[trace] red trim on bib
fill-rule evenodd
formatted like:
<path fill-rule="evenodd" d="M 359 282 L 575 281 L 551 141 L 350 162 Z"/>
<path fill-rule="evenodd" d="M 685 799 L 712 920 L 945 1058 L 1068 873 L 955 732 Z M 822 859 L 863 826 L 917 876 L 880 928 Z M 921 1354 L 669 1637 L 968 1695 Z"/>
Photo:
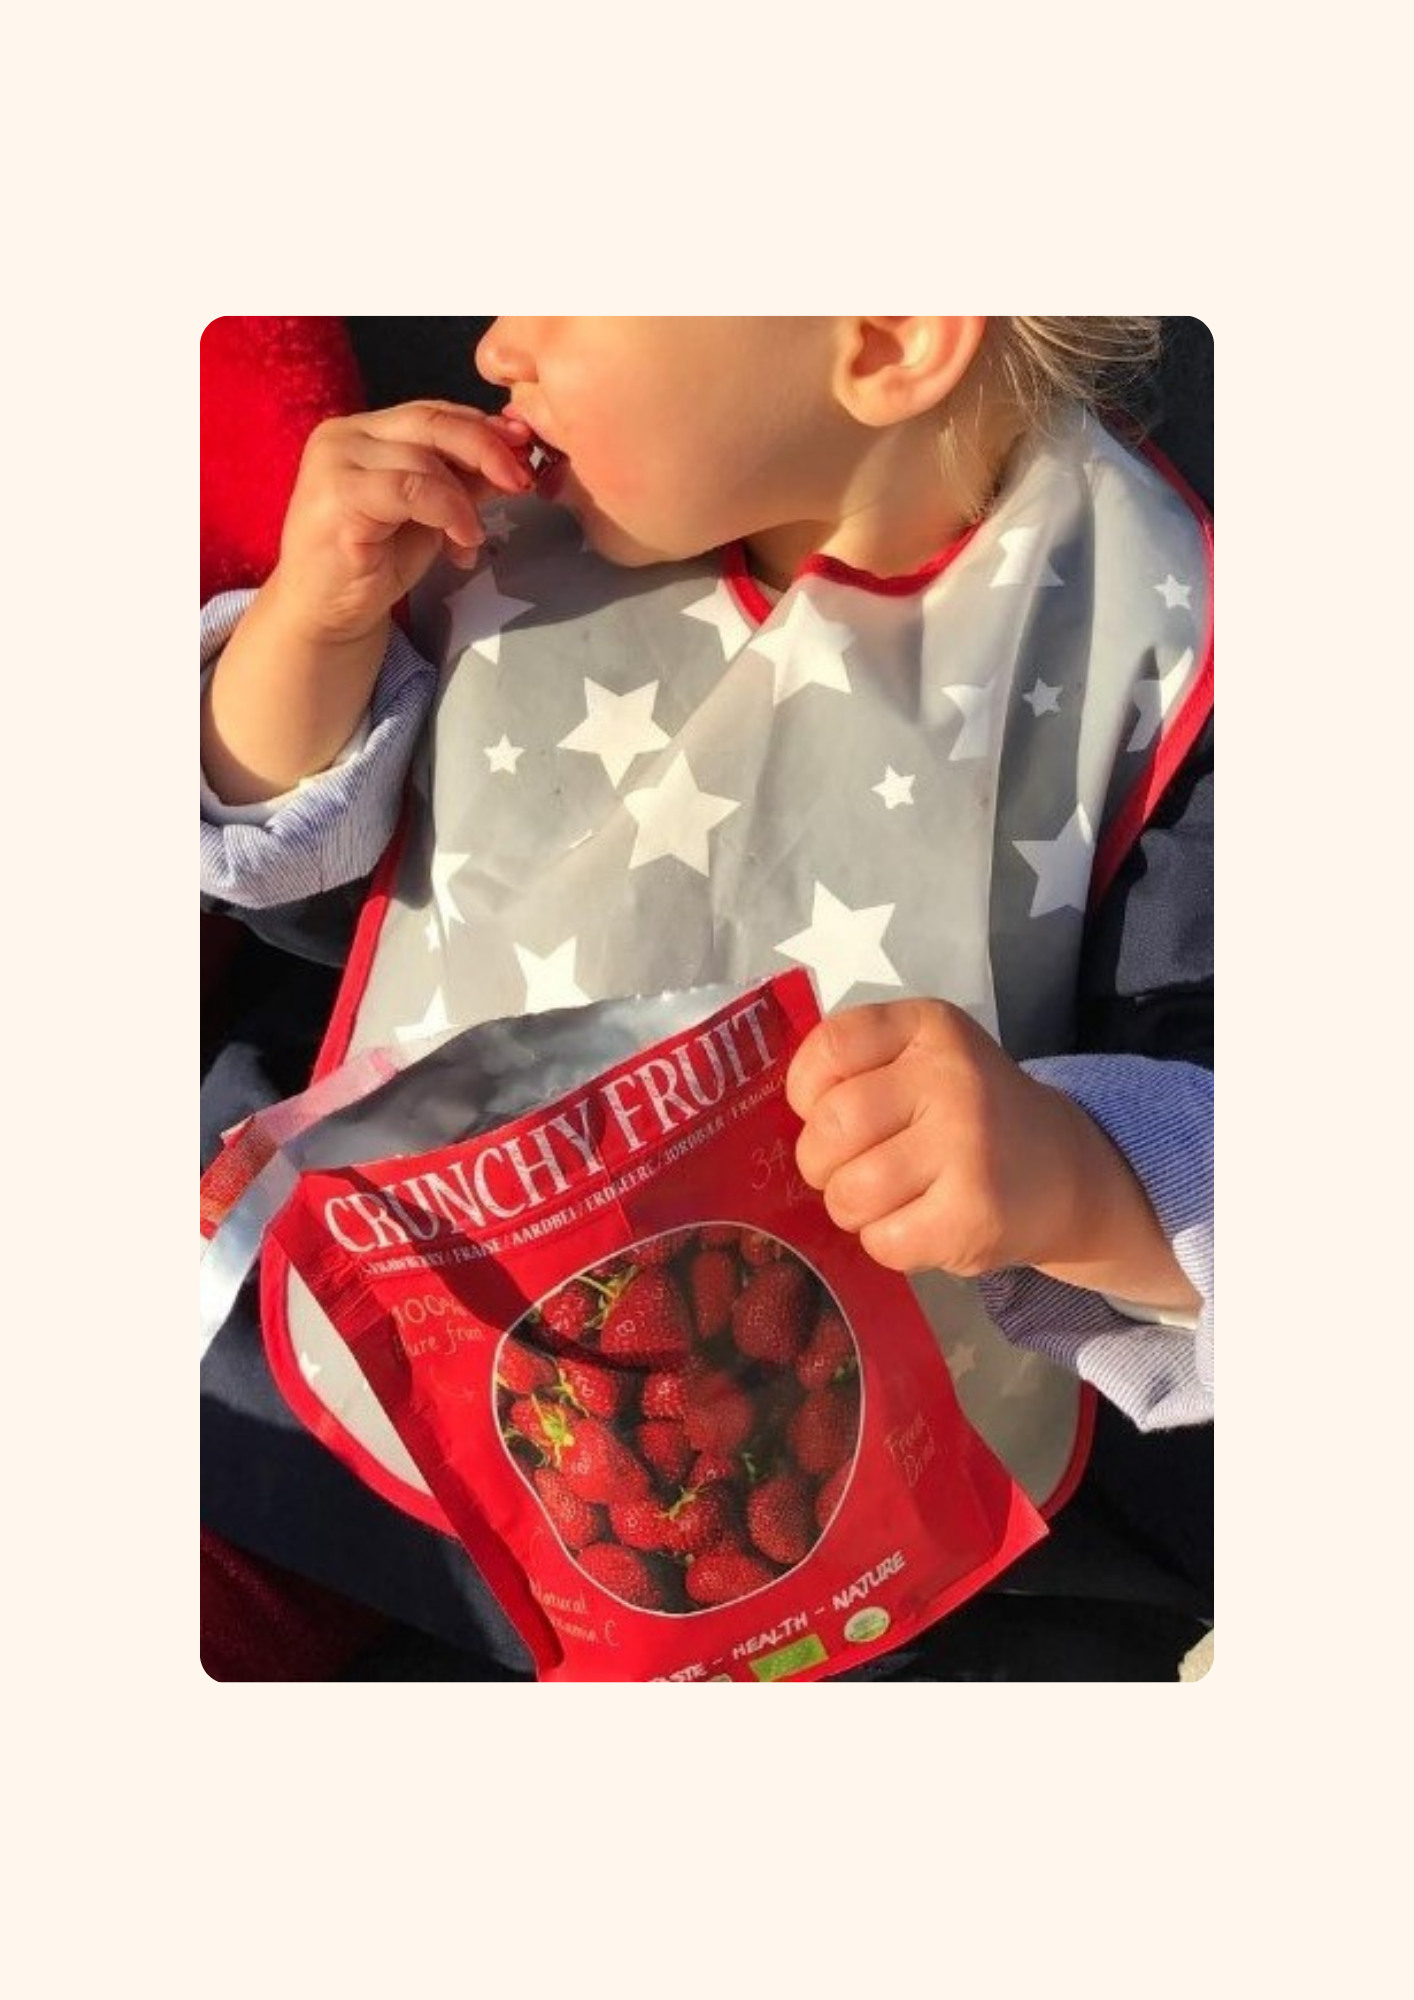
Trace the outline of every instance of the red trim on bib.
<path fill-rule="evenodd" d="M 978 521 L 916 570 L 896 575 L 878 575 L 821 552 L 809 556 L 799 568 L 795 580 L 812 575 L 879 595 L 904 596 L 922 591 L 951 565 L 976 535 L 982 523 Z M 775 607 L 750 571 L 743 543 L 735 542 L 722 551 L 722 574 L 740 609 L 755 624 L 765 623 Z"/>

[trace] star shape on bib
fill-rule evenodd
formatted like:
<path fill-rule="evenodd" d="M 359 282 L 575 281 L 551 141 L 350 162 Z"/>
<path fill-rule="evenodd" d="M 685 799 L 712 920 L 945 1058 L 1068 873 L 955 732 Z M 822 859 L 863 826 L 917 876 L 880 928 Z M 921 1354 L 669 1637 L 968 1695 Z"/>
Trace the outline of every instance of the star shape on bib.
<path fill-rule="evenodd" d="M 656 680 L 620 695 L 586 677 L 584 683 L 587 718 L 556 746 L 599 757 L 612 784 L 616 787 L 633 761 L 640 755 L 666 746 L 670 738 L 652 718 L 659 685 Z"/>
<path fill-rule="evenodd" d="M 477 572 L 450 600 L 449 657 L 456 658 L 468 649 L 496 665 L 499 661 L 500 640 L 504 628 L 534 606 L 533 602 L 504 595 L 499 591 L 493 568 L 488 564 Z"/>
<path fill-rule="evenodd" d="M 976 1370 L 977 1363 L 977 1351 L 975 1343 L 960 1341 L 946 1348 L 946 1359 L 954 1380 L 959 1381 Z"/>
<path fill-rule="evenodd" d="M 946 687 L 941 690 L 963 713 L 963 726 L 949 753 L 949 761 L 964 761 L 991 755 L 1002 716 L 1003 685 L 999 680 L 981 687 L 967 684 Z"/>
<path fill-rule="evenodd" d="M 818 881 L 814 885 L 811 923 L 808 927 L 774 946 L 775 951 L 810 967 L 815 974 L 823 1007 L 828 1010 L 857 982 L 899 986 L 904 982 L 883 949 L 882 938 L 897 905 L 893 904 L 851 909 Z"/>
<path fill-rule="evenodd" d="M 305 1351 L 300 1349 L 297 1356 L 300 1373 L 309 1384 L 313 1385 L 323 1368 L 323 1364 Z"/>
<path fill-rule="evenodd" d="M 452 1025 L 447 1015 L 445 998 L 440 986 L 435 989 L 423 1018 L 418 1022 L 397 1026 L 393 1032 L 399 1042 L 413 1042 L 449 1030 Z"/>
<path fill-rule="evenodd" d="M 624 805 L 639 826 L 629 864 L 631 870 L 662 858 L 675 858 L 705 877 L 709 874 L 708 843 L 711 830 L 739 807 L 739 801 L 706 793 L 697 786 L 686 757 L 679 752 L 658 784 L 624 794 Z"/>
<path fill-rule="evenodd" d="M 1138 718 L 1125 749 L 1132 752 L 1147 749 L 1167 718 L 1188 678 L 1195 657 L 1190 647 L 1184 651 L 1165 674 L 1137 684 L 1133 691 Z"/>
<path fill-rule="evenodd" d="M 574 976 L 577 938 L 571 937 L 547 954 L 541 957 L 518 943 L 513 948 L 526 984 L 525 1012 L 531 1014 L 562 1007 L 586 1004 L 590 998 L 579 986 Z"/>
<path fill-rule="evenodd" d="M 774 670 L 773 706 L 777 706 L 812 684 L 848 694 L 853 692 L 842 656 L 857 636 L 850 626 L 826 618 L 804 590 L 796 589 L 790 594 L 788 611 L 778 624 L 774 621 L 756 635 L 749 650 L 770 660 Z"/>
<path fill-rule="evenodd" d="M 1084 803 L 1078 806 L 1055 839 L 1016 841 L 1012 844 L 1037 875 L 1037 881 L 1029 914 L 1033 919 L 1067 908 L 1086 910 L 1094 849 L 1094 835 Z"/>
<path fill-rule="evenodd" d="M 504 503 L 497 502 L 483 507 L 480 512 L 481 523 L 488 538 L 504 541 L 520 527 L 521 523 L 513 519 Z"/>
<path fill-rule="evenodd" d="M 889 764 L 882 781 L 870 789 L 881 798 L 889 811 L 901 805 L 911 805 L 915 803 L 912 788 L 915 782 L 915 774 L 899 774 Z"/>
<path fill-rule="evenodd" d="M 730 659 L 754 636 L 755 628 L 741 608 L 726 579 L 719 579 L 710 594 L 683 607 L 683 615 L 711 626 L 716 630 L 725 659 Z"/>
<path fill-rule="evenodd" d="M 1033 686 L 1022 698 L 1037 719 L 1044 714 L 1059 713 L 1061 686 L 1051 686 L 1038 676 Z"/>
<path fill-rule="evenodd" d="M 443 934 L 448 933 L 454 925 L 464 924 L 465 920 L 455 902 L 452 885 L 459 871 L 470 863 L 471 855 L 438 849 L 433 854 L 430 872 L 430 886 L 435 909 L 435 920 Z M 429 937 L 429 945 L 436 942 Z"/>
<path fill-rule="evenodd" d="M 1002 532 L 998 538 L 1002 552 L 1002 559 L 990 580 L 990 589 L 1010 588 L 1023 584 L 1038 588 L 1062 586 L 1063 581 L 1043 554 L 1040 574 L 1032 575 L 1032 556 L 1041 531 L 1040 525 L 1026 525 Z"/>
<path fill-rule="evenodd" d="M 1155 591 L 1163 597 L 1166 608 L 1170 610 L 1177 608 L 1191 609 L 1191 585 L 1179 582 L 1170 572 L 1162 582 L 1154 585 Z"/>
<path fill-rule="evenodd" d="M 483 748 L 492 773 L 515 773 L 518 760 L 525 753 L 522 747 L 511 744 L 505 733 L 496 745 Z"/>

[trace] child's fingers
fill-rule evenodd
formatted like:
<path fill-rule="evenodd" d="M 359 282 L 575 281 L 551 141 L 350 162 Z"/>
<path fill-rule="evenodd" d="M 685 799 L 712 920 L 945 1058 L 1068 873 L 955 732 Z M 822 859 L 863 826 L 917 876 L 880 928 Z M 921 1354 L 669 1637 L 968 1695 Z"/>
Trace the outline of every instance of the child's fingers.
<path fill-rule="evenodd" d="M 349 472 L 343 495 L 351 516 L 376 529 L 377 540 L 388 540 L 408 522 L 440 530 L 463 549 L 477 547 L 484 538 L 484 530 L 466 489 L 442 468 L 435 471 L 419 466 L 362 468 Z"/>
<path fill-rule="evenodd" d="M 843 1228 L 855 1234 L 907 1208 L 925 1194 L 934 1179 L 913 1132 L 904 1129 L 832 1171 L 824 1185 L 824 1201 L 831 1218 Z"/>
<path fill-rule="evenodd" d="M 821 1022 L 809 1033 L 790 1065 L 786 1082 L 787 1101 L 799 1116 L 805 1119 L 819 1099 L 842 1080 L 893 1062 L 923 1030 L 927 1002 L 911 999 L 850 1008 Z"/>
<path fill-rule="evenodd" d="M 797 1142 L 796 1157 L 800 1173 L 809 1185 L 821 1189 L 845 1165 L 913 1126 L 918 1110 L 916 1086 L 899 1067 L 888 1066 L 834 1083 L 812 1104 Z"/>
<path fill-rule="evenodd" d="M 535 482 L 519 455 L 506 419 L 454 404 L 421 401 L 376 412 L 361 420 L 365 436 L 422 447 L 438 453 L 466 472 L 479 474 L 506 491 L 529 491 Z"/>

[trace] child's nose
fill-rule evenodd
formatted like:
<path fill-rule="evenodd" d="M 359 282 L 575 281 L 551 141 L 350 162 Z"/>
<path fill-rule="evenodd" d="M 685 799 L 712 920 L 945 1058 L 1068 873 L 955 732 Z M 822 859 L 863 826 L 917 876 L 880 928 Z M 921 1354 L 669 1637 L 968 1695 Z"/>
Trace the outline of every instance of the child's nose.
<path fill-rule="evenodd" d="M 508 317 L 498 317 L 477 344 L 474 360 L 477 371 L 486 381 L 505 388 L 534 378 L 534 369 L 528 322 Z"/>

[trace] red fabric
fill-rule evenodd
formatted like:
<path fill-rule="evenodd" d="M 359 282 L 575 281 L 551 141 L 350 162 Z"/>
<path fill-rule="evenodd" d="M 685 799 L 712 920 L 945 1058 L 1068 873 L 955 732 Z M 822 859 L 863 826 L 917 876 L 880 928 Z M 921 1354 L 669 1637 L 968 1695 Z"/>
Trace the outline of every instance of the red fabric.
<path fill-rule="evenodd" d="M 316 422 L 366 407 L 359 371 L 341 318 L 222 317 L 210 322 L 201 341 L 201 602 L 222 590 L 259 583 L 277 560 L 281 524 L 306 438 Z M 330 1680 L 384 1629 L 388 1621 L 359 1605 L 239 1551 L 203 1529 L 201 1537 L 201 1660 L 207 1675 L 218 1681 Z M 227 968 L 234 938 L 227 920 L 207 918 L 202 927 L 203 999 Z"/>
<path fill-rule="evenodd" d="M 208 324 L 201 341 L 201 601 L 222 590 L 259 583 L 275 563 L 284 513 L 306 437 L 318 421 L 365 407 L 359 369 L 342 319 L 222 316 Z"/>

